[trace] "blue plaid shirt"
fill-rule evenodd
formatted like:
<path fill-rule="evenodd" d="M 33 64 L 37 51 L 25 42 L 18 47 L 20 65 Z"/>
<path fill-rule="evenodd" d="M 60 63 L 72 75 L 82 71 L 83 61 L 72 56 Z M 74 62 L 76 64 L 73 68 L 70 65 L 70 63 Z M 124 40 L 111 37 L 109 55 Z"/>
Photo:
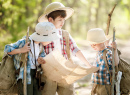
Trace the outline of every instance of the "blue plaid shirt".
<path fill-rule="evenodd" d="M 105 63 L 104 59 L 103 58 L 103 54 L 104 50 L 107 50 L 106 56 L 107 60 L 110 72 L 112 72 L 112 51 L 109 49 L 107 48 L 103 50 L 98 52 L 98 53 L 95 60 L 97 61 L 94 63 L 94 67 L 95 66 L 99 67 L 100 65 L 100 69 L 96 72 L 92 74 L 92 83 L 103 85 L 110 84 L 110 75 L 108 70 L 105 64 L 106 64 L 107 64 L 107 63 Z"/>
<path fill-rule="evenodd" d="M 4 52 L 7 53 L 13 51 L 14 49 L 18 49 L 23 47 L 26 43 L 25 42 L 25 38 L 19 40 L 15 43 L 11 44 L 5 46 Z M 17 77 L 17 81 L 19 79 L 23 79 L 24 69 L 23 67 L 20 68 L 20 63 L 21 55 L 20 54 L 17 54 L 13 55 L 8 55 L 14 58 L 14 65 L 17 71 L 17 69 L 21 68 L 20 69 L 19 77 L 18 75 Z M 27 61 L 27 84 L 31 84 L 31 77 L 30 73 L 32 61 L 32 53 L 29 52 L 27 58 L 28 58 Z M 42 57 L 45 57 L 45 52 L 44 51 L 38 56 Z M 32 41 L 31 38 L 30 41 Z"/>

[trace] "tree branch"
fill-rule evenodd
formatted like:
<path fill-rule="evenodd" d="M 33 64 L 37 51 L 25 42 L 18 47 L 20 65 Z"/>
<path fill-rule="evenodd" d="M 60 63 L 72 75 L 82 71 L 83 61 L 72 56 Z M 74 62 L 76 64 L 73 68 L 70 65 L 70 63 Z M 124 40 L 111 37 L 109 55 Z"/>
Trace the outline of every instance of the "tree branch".
<path fill-rule="evenodd" d="M 107 25 L 106 34 L 107 36 L 109 34 L 109 30 L 111 18 L 113 12 L 117 4 L 115 4 L 111 11 L 108 15 Z"/>

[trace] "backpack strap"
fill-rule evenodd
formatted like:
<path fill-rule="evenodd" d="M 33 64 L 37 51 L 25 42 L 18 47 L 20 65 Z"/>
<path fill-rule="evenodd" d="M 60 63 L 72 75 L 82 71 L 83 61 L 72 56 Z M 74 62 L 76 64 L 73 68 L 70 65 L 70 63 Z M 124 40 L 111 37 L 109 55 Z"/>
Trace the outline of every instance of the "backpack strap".
<path fill-rule="evenodd" d="M 66 30 L 62 30 L 62 35 L 65 39 L 66 45 L 66 51 L 68 58 L 68 60 L 71 59 L 70 52 L 69 39 L 69 34 Z M 64 50 L 64 38 L 63 40 L 63 52 Z"/>
<path fill-rule="evenodd" d="M 104 50 L 103 54 L 103 58 L 105 62 L 105 66 L 106 66 L 110 75 L 110 83 L 112 83 L 112 74 L 110 72 L 108 62 L 106 56 L 107 50 Z"/>

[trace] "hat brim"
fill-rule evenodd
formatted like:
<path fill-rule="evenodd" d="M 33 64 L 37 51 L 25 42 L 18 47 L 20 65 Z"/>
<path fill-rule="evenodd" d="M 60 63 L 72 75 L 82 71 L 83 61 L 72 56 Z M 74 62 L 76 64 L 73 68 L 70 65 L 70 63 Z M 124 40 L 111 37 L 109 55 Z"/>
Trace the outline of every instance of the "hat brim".
<path fill-rule="evenodd" d="M 53 34 L 49 36 L 45 36 L 37 35 L 36 31 L 35 33 L 34 33 L 31 35 L 30 36 L 31 39 L 35 41 L 42 42 L 49 42 L 57 39 L 61 37 L 56 33 Z"/>
<path fill-rule="evenodd" d="M 47 13 L 42 14 L 39 18 L 38 21 L 39 22 L 48 22 L 48 18 L 47 20 L 46 15 L 47 15 L 52 12 L 58 10 L 65 10 L 67 15 L 65 18 L 65 20 L 66 20 L 72 16 L 74 12 L 74 10 L 72 8 L 68 7 L 63 7 L 55 9 L 54 9 Z"/>
<path fill-rule="evenodd" d="M 110 39 L 108 39 L 98 42 L 88 41 L 89 44 L 98 44 L 103 43 L 109 40 Z"/>

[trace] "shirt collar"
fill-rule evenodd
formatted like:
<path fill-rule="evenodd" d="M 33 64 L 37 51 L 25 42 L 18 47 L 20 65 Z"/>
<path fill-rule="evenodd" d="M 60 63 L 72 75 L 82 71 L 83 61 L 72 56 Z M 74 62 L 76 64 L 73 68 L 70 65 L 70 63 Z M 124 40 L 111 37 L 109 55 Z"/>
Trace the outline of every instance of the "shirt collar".
<path fill-rule="evenodd" d="M 105 49 L 106 50 L 108 48 L 106 48 L 100 51 L 97 52 L 99 53 L 103 53 Z"/>

